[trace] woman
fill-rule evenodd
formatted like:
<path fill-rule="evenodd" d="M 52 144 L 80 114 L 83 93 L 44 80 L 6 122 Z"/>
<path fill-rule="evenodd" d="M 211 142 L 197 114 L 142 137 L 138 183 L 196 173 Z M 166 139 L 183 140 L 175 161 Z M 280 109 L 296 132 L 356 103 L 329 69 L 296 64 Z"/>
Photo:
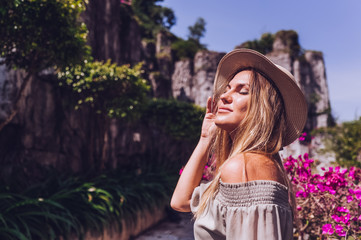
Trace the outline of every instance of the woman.
<path fill-rule="evenodd" d="M 200 140 L 183 171 L 175 190 L 171 202 L 172 209 L 184 212 L 191 211 L 195 214 L 194 232 L 196 239 L 245 239 L 249 240 L 258 239 L 292 239 L 294 199 L 291 187 L 278 152 L 285 146 L 294 141 L 301 134 L 307 118 L 307 106 L 304 96 L 294 80 L 293 76 L 285 69 L 273 63 L 263 55 L 255 51 L 247 49 L 237 49 L 225 55 L 221 60 L 218 66 L 214 86 L 214 99 L 209 98 L 207 104 L 207 111 L 203 122 Z M 208 183 L 200 183 L 203 170 L 211 154 L 216 156 L 216 170 L 214 180 Z"/>

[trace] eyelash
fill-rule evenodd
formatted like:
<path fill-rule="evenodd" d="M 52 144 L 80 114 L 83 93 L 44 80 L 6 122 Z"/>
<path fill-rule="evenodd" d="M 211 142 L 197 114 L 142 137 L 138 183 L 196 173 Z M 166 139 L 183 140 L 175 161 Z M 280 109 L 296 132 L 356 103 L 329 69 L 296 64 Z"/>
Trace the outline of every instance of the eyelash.
<path fill-rule="evenodd" d="M 242 90 L 237 93 L 244 95 L 248 95 L 249 93 L 249 91 L 243 92 L 242 91 Z M 227 92 L 229 89 L 226 89 L 223 93 L 223 94 Z"/>

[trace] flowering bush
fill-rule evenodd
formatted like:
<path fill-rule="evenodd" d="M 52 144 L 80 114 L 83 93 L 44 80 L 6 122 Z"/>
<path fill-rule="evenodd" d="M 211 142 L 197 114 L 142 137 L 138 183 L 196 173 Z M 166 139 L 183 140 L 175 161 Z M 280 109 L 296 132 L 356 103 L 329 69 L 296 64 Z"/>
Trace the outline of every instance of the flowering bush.
<path fill-rule="evenodd" d="M 323 174 L 312 173 L 312 165 L 314 160 L 309 158 L 307 153 L 302 156 L 300 155 L 297 159 L 290 156 L 285 160 L 284 165 L 286 171 L 293 185 L 296 198 L 297 208 L 297 217 L 301 226 L 300 226 L 298 234 L 304 240 L 307 234 L 310 239 L 325 239 L 329 238 L 344 239 L 349 239 L 350 235 L 354 239 L 361 239 L 361 169 L 353 167 L 348 169 L 339 167 L 330 167 L 327 169 L 322 168 Z M 203 172 L 202 180 L 212 180 L 215 167 L 215 162 L 212 157 L 208 162 Z M 182 173 L 183 169 L 181 169 L 180 174 Z"/>
<path fill-rule="evenodd" d="M 323 169 L 323 174 L 313 174 L 311 170 L 313 160 L 309 158 L 307 153 L 301 156 L 296 159 L 291 156 L 287 158 L 284 164 L 286 170 L 294 187 L 296 197 L 298 217 L 301 223 L 299 235 L 309 234 L 310 239 L 326 239 L 327 237 L 341 239 L 348 239 L 349 235 L 356 239 L 360 239 L 361 233 L 361 169 L 353 167 L 346 169 L 342 169 L 339 167 Z"/>

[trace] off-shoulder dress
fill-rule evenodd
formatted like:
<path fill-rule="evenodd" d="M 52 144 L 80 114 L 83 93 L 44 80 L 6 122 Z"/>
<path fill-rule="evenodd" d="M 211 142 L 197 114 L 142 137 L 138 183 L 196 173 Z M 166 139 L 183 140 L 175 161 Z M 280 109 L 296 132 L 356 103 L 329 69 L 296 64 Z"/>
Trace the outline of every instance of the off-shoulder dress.
<path fill-rule="evenodd" d="M 241 183 L 225 183 L 220 180 L 219 184 L 219 188 L 214 199 L 209 202 L 205 211 L 200 217 L 195 220 L 194 227 L 194 232 L 195 240 L 205 240 L 209 239 L 222 240 L 288 240 L 292 239 L 293 233 L 293 220 L 292 211 L 288 199 L 288 191 L 287 187 L 280 183 L 268 180 L 258 180 Z M 211 182 L 206 183 L 202 183 L 193 191 L 191 202 L 191 209 L 193 213 L 198 209 L 200 200 L 203 193 Z"/>

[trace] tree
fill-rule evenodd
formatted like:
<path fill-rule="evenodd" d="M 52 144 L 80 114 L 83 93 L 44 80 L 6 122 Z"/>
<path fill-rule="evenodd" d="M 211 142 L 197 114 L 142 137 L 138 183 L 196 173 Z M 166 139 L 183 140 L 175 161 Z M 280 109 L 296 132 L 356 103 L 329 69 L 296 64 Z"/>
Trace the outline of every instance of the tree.
<path fill-rule="evenodd" d="M 80 63 L 90 55 L 90 47 L 86 45 L 87 30 L 85 24 L 78 21 L 79 14 L 83 11 L 85 7 L 82 0 L 13 0 L 11 1 L 2 1 L 0 11 L 0 55 L 7 67 L 25 70 L 26 75 L 20 88 L 19 93 L 15 100 L 13 109 L 9 116 L 4 122 L 0 123 L 0 130 L 12 120 L 18 111 L 20 102 L 24 96 L 24 92 L 31 78 L 35 77 L 38 73 L 45 69 L 52 68 L 56 70 L 63 69 L 67 66 Z"/>
<path fill-rule="evenodd" d="M 158 28 L 163 28 L 170 29 L 176 22 L 176 18 L 172 9 L 155 4 L 158 2 L 162 2 L 164 0 L 133 0 L 132 4 L 132 8 L 135 14 L 140 25 L 143 29 L 143 34 L 147 37 L 153 38 L 154 31 L 160 30 Z"/>
<path fill-rule="evenodd" d="M 198 18 L 194 25 L 188 27 L 189 31 L 189 33 L 188 38 L 197 42 L 200 43 L 200 38 L 203 37 L 206 31 L 205 27 L 206 23 L 204 19 L 202 18 Z"/>

